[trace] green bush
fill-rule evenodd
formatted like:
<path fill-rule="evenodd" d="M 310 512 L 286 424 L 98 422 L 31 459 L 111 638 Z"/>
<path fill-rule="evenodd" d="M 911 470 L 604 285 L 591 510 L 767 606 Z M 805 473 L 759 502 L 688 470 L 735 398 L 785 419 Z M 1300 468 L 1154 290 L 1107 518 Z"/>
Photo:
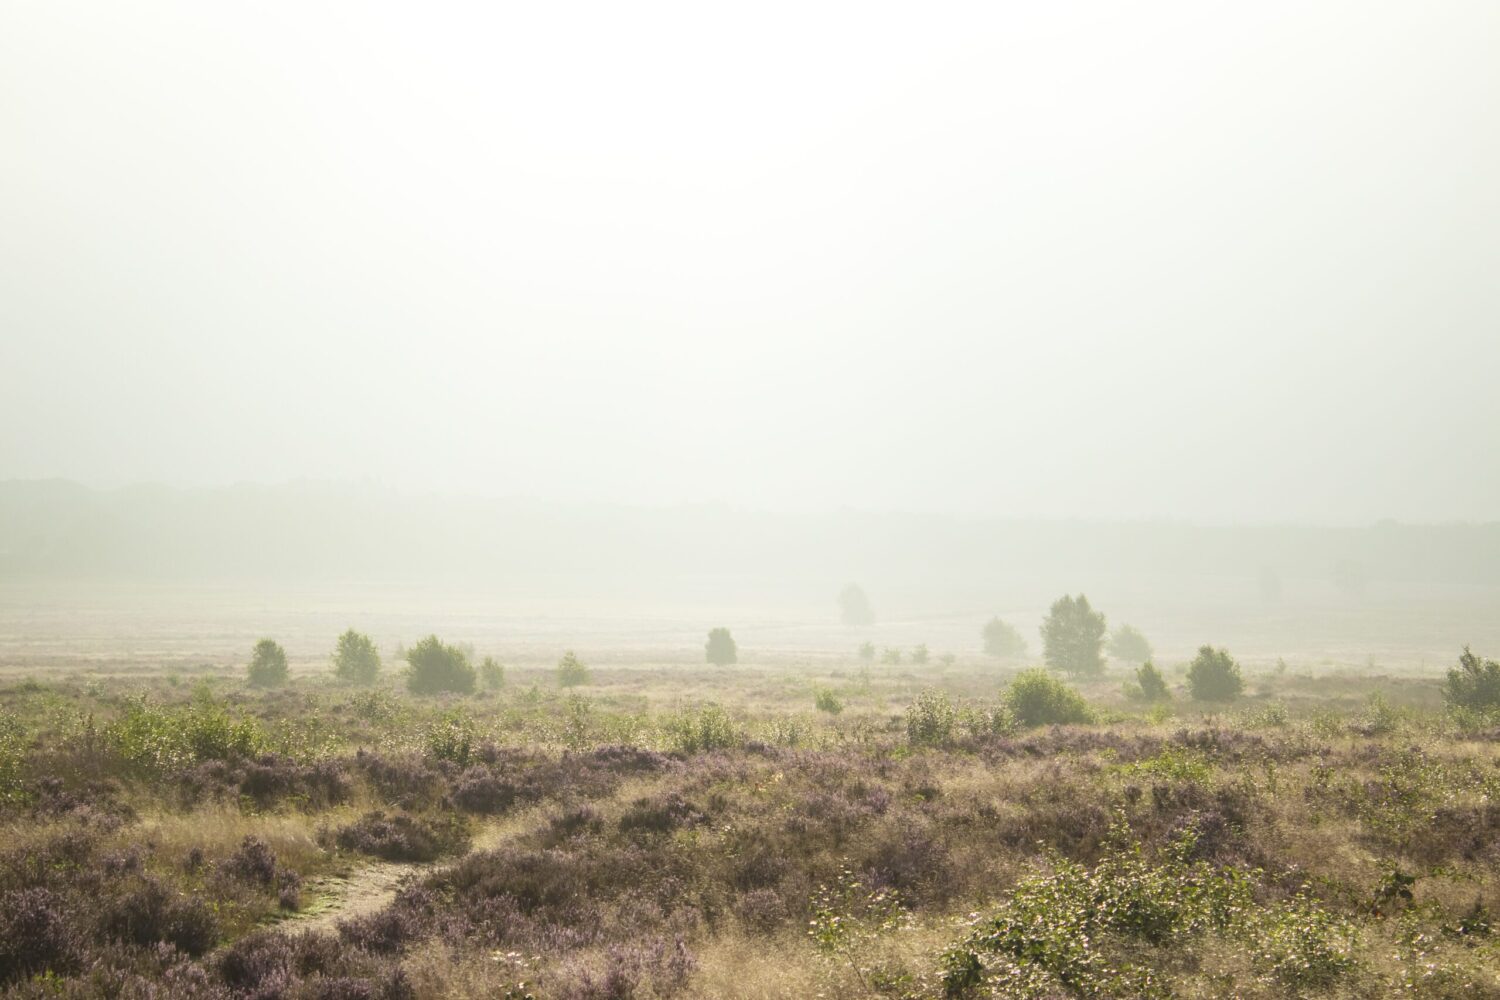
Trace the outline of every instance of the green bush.
<path fill-rule="evenodd" d="M 915 664 L 920 665 L 924 665 L 928 663 L 930 656 L 930 652 L 927 644 L 919 644 L 911 651 L 911 661 Z"/>
<path fill-rule="evenodd" d="M 1187 679 L 1190 694 L 1195 700 L 1208 701 L 1231 701 L 1239 697 L 1243 690 L 1244 685 L 1239 666 L 1224 649 L 1215 650 L 1212 646 L 1203 645 L 1188 668 Z"/>
<path fill-rule="evenodd" d="M 1482 659 L 1465 646 L 1457 666 L 1449 670 L 1444 687 L 1444 697 L 1451 706 L 1482 712 L 1488 712 L 1500 706 L 1500 664 L 1493 660 Z"/>
<path fill-rule="evenodd" d="M 566 652 L 557 665 L 557 676 L 559 685 L 563 687 L 573 687 L 589 683 L 591 676 L 589 668 L 570 650 Z"/>
<path fill-rule="evenodd" d="M 732 748 L 740 744 L 739 735 L 728 714 L 723 708 L 715 704 L 710 704 L 695 712 L 684 714 L 668 724 L 668 735 L 673 749 L 685 754 Z"/>
<path fill-rule="evenodd" d="M 479 668 L 480 681 L 487 690 L 497 690 L 503 687 L 505 683 L 505 667 L 490 656 L 486 656 Z"/>
<path fill-rule="evenodd" d="M 0 711 L 0 805 L 20 797 L 22 793 L 25 757 L 28 741 L 24 727 L 13 715 Z"/>
<path fill-rule="evenodd" d="M 842 712 L 844 705 L 833 690 L 827 688 L 818 690 L 815 696 L 815 706 L 817 710 L 832 715 L 836 715 Z"/>
<path fill-rule="evenodd" d="M 465 766 L 470 762 L 476 739 L 476 730 L 474 720 L 462 711 L 455 710 L 441 715 L 428 727 L 425 738 L 426 752 L 432 758 Z"/>
<path fill-rule="evenodd" d="M 367 685 L 373 684 L 377 680 L 381 667 L 379 653 L 370 637 L 350 628 L 339 637 L 332 659 L 335 676 L 344 683 Z"/>
<path fill-rule="evenodd" d="M 737 646 L 728 628 L 719 627 L 711 630 L 708 634 L 708 638 L 705 648 L 706 662 L 715 665 L 734 665 L 737 661 Z"/>
<path fill-rule="evenodd" d="M 1106 670 L 1102 653 L 1106 624 L 1105 615 L 1093 610 L 1085 596 L 1081 594 L 1076 598 L 1066 595 L 1054 602 L 1041 627 L 1044 644 L 1044 657 L 1048 666 L 1074 675 L 1097 676 Z"/>
<path fill-rule="evenodd" d="M 1153 653 L 1151 646 L 1143 634 L 1133 626 L 1126 624 L 1121 624 L 1112 631 L 1109 638 L 1108 649 L 1111 656 L 1127 662 L 1142 663 L 1150 660 Z"/>
<path fill-rule="evenodd" d="M 957 722 L 957 714 L 947 695 L 940 691 L 930 689 L 921 692 L 906 712 L 907 735 L 909 744 L 915 747 L 939 747 L 952 742 Z"/>
<path fill-rule="evenodd" d="M 1094 715 L 1086 702 L 1075 689 L 1040 668 L 1021 672 L 1007 687 L 1003 696 L 1003 702 L 1012 720 L 1020 726 L 1093 722 Z"/>
<path fill-rule="evenodd" d="M 983 628 L 981 632 L 984 654 L 1003 659 L 1017 659 L 1025 656 L 1027 649 L 1026 641 L 1020 632 L 1013 626 L 997 617 L 993 617 Z"/>
<path fill-rule="evenodd" d="M 254 757 L 267 750 L 269 738 L 256 720 L 232 717 L 223 705 L 206 698 L 198 698 L 191 706 L 170 708 L 151 704 L 141 697 L 129 701 L 123 714 L 104 728 L 102 743 L 108 753 L 134 772 L 160 774 L 194 763 L 211 760 L 230 760 Z"/>
<path fill-rule="evenodd" d="M 1148 702 L 1155 702 L 1165 700 L 1169 697 L 1168 685 L 1164 677 L 1151 661 L 1147 660 L 1135 672 L 1135 688 L 1131 691 L 1132 696 Z"/>
<path fill-rule="evenodd" d="M 857 650 L 858 655 L 861 661 L 868 663 L 873 662 L 876 656 L 876 646 L 871 642 L 867 641 L 859 646 Z"/>
<path fill-rule="evenodd" d="M 279 686 L 286 683 L 289 675 L 286 656 L 283 648 L 276 642 L 269 638 L 260 639 L 254 648 L 251 661 L 247 669 L 248 682 L 251 686 L 264 688 Z"/>
<path fill-rule="evenodd" d="M 471 693 L 476 685 L 476 672 L 463 651 L 455 646 L 445 645 L 433 634 L 416 643 L 408 650 L 406 656 L 408 667 L 406 674 L 407 688 L 415 694 L 429 694 L 444 692 Z"/>
<path fill-rule="evenodd" d="M 1116 844 L 1093 869 L 1054 855 L 1050 870 L 1021 881 L 997 914 L 980 923 L 969 937 L 943 954 L 944 983 L 948 996 L 965 996 L 982 987 L 992 986 L 991 995 L 1018 996 L 1156 997 L 1164 995 L 1143 948 L 1181 948 L 1195 936 L 1227 928 L 1253 904 L 1251 882 L 1243 873 L 1187 860 L 1194 842 L 1190 832 L 1158 863 L 1149 862 L 1138 843 L 1124 841 L 1122 828 L 1112 831 Z"/>

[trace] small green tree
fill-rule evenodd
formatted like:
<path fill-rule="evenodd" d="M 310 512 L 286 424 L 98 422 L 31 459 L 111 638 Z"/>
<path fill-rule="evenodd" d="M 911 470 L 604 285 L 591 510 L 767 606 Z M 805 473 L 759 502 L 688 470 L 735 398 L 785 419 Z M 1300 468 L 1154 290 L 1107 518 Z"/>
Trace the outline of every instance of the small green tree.
<path fill-rule="evenodd" d="M 382 666 L 378 651 L 370 637 L 350 628 L 338 638 L 336 649 L 332 657 L 335 677 L 344 683 L 368 685 L 375 683 Z"/>
<path fill-rule="evenodd" d="M 868 663 L 873 662 L 876 656 L 876 648 L 873 642 L 865 642 L 858 647 L 858 654 L 861 661 Z"/>
<path fill-rule="evenodd" d="M 707 663 L 720 666 L 736 664 L 737 660 L 737 646 L 728 628 L 719 627 L 711 630 L 708 634 L 708 638 L 705 648 Z"/>
<path fill-rule="evenodd" d="M 444 644 L 436 635 L 430 635 L 408 649 L 406 678 L 408 689 L 416 694 L 431 694 L 443 692 L 470 693 L 475 689 L 476 672 L 465 653 L 459 647 Z"/>
<path fill-rule="evenodd" d="M 1019 673 L 1004 691 L 1003 701 L 1011 717 L 1018 725 L 1029 726 L 1092 722 L 1094 717 L 1087 703 L 1077 691 L 1045 670 L 1033 669 Z"/>
<path fill-rule="evenodd" d="M 984 654 L 1003 659 L 1018 659 L 1026 656 L 1027 644 L 1020 631 L 997 616 L 985 624 L 981 632 Z"/>
<path fill-rule="evenodd" d="M 1135 676 L 1137 688 L 1135 694 L 1143 700 L 1150 702 L 1165 700 L 1168 696 L 1168 686 L 1164 677 L 1158 669 L 1148 660 L 1137 669 Z"/>
<path fill-rule="evenodd" d="M 836 715 L 842 712 L 844 705 L 833 690 L 825 688 L 817 691 L 815 698 L 815 706 L 817 710 L 832 715 Z"/>
<path fill-rule="evenodd" d="M 253 687 L 266 688 L 280 686 L 286 683 L 289 675 L 286 655 L 280 644 L 269 638 L 263 638 L 256 643 L 247 670 L 248 683 Z"/>
<path fill-rule="evenodd" d="M 1111 656 L 1122 661 L 1140 664 L 1150 660 L 1153 654 L 1151 645 L 1139 630 L 1128 624 L 1121 624 L 1111 632 L 1108 645 L 1108 650 Z"/>
<path fill-rule="evenodd" d="M 1493 660 L 1483 659 L 1465 646 L 1456 666 L 1448 671 L 1444 687 L 1444 697 L 1451 706 L 1477 711 L 1490 711 L 1500 706 L 1500 664 Z"/>
<path fill-rule="evenodd" d="M 916 747 L 934 747 L 944 745 L 952 741 L 957 723 L 957 713 L 947 695 L 941 691 L 928 689 L 921 692 L 906 712 L 907 731 L 909 744 Z"/>
<path fill-rule="evenodd" d="M 497 690 L 505 685 L 505 667 L 491 656 L 486 656 L 482 662 L 479 669 L 480 681 L 487 690 Z"/>
<path fill-rule="evenodd" d="M 839 596 L 840 614 L 842 623 L 847 626 L 861 627 L 872 625 L 875 619 L 874 612 L 867 595 L 860 586 L 851 582 L 844 587 Z"/>
<path fill-rule="evenodd" d="M 902 663 L 903 657 L 902 651 L 898 648 L 892 647 L 886 647 L 882 652 L 881 660 L 883 664 L 898 665 Z"/>
<path fill-rule="evenodd" d="M 1208 645 L 1203 645 L 1188 668 L 1187 680 L 1190 693 L 1194 699 L 1205 701 L 1232 701 L 1242 693 L 1244 684 L 1239 665 L 1233 660 L 1225 649 L 1215 649 Z"/>
<path fill-rule="evenodd" d="M 590 671 L 586 664 L 579 660 L 573 651 L 568 650 L 560 660 L 557 666 L 557 676 L 559 685 L 563 687 L 571 687 L 578 686 L 588 683 L 590 679 Z"/>
<path fill-rule="evenodd" d="M 1105 668 L 1102 652 L 1106 623 L 1105 615 L 1093 610 L 1085 596 L 1081 594 L 1076 598 L 1066 595 L 1054 602 L 1041 628 L 1044 645 L 1044 657 L 1048 666 L 1077 676 L 1096 676 L 1102 674 Z"/>
<path fill-rule="evenodd" d="M 928 663 L 930 657 L 930 653 L 926 644 L 919 644 L 911 651 L 911 659 L 914 664 L 921 665 Z"/>

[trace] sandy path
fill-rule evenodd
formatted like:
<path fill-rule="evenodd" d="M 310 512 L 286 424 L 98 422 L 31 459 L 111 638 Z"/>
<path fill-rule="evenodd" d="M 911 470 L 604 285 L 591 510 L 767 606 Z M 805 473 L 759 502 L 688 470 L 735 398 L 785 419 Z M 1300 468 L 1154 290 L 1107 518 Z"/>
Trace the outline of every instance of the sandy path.
<path fill-rule="evenodd" d="M 301 910 L 285 919 L 282 925 L 299 930 L 334 930 L 339 921 L 376 912 L 389 904 L 404 885 L 429 871 L 433 866 L 424 864 L 375 861 L 355 867 L 345 876 L 327 876 L 313 880 L 304 887 L 304 895 L 308 902 Z"/>

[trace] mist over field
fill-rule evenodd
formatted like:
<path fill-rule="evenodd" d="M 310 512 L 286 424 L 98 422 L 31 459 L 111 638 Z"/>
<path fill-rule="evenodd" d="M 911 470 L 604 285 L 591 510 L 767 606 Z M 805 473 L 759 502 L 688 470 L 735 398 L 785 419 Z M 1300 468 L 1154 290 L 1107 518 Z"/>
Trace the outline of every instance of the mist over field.
<path fill-rule="evenodd" d="M 702 3 L 0 0 L 0 1000 L 1210 1000 L 1483 1000 L 1500 996 L 1500 8 L 1493 0 L 1263 2 Z"/>

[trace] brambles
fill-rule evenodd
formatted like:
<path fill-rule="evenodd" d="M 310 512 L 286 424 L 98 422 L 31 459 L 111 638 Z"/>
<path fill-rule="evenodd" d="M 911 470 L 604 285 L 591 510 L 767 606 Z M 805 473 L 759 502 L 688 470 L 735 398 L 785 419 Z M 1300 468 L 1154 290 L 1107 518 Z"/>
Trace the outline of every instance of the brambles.
<path fill-rule="evenodd" d="M 1104 673 L 1105 667 L 1102 652 L 1106 623 L 1104 615 L 1093 610 L 1085 596 L 1081 594 L 1075 598 L 1065 595 L 1054 602 L 1041 627 L 1044 644 L 1044 657 L 1048 667 L 1079 676 L 1094 676 Z"/>
<path fill-rule="evenodd" d="M 476 672 L 465 653 L 455 646 L 445 645 L 434 635 L 430 635 L 408 649 L 406 656 L 408 666 L 406 677 L 408 690 L 418 694 L 432 694 L 446 692 L 471 693 L 475 687 Z"/>
<path fill-rule="evenodd" d="M 332 659 L 335 676 L 344 683 L 363 685 L 373 684 L 379 676 L 381 665 L 379 654 L 371 638 L 350 628 L 339 637 Z"/>
<path fill-rule="evenodd" d="M 1002 700 L 1011 718 L 1020 726 L 1034 726 L 1050 724 L 1087 723 L 1093 721 L 1093 714 L 1080 694 L 1070 686 L 1040 668 L 1021 672 L 1006 688 Z"/>
<path fill-rule="evenodd" d="M 1018 629 L 997 617 L 986 623 L 981 632 L 984 653 L 989 656 L 1004 659 L 1017 659 L 1025 656 L 1027 649 L 1026 641 Z"/>
<path fill-rule="evenodd" d="M 590 680 L 590 671 L 587 665 L 577 658 L 573 651 L 568 650 L 559 661 L 556 669 L 559 686 L 567 688 L 587 684 Z"/>
<path fill-rule="evenodd" d="M 1481 658 L 1465 646 L 1460 656 L 1458 665 L 1448 671 L 1443 693 L 1448 704 L 1460 708 L 1480 712 L 1490 712 L 1500 706 L 1500 662 Z"/>
<path fill-rule="evenodd" d="M 279 644 L 270 638 L 263 638 L 256 643 L 247 671 L 248 682 L 253 687 L 265 688 L 281 686 L 288 681 L 288 667 L 285 652 Z"/>
<path fill-rule="evenodd" d="M 1244 685 L 1239 666 L 1224 649 L 1216 649 L 1207 645 L 1201 647 L 1188 669 L 1187 678 L 1189 692 L 1194 699 L 1202 701 L 1232 701 L 1242 693 Z"/>
<path fill-rule="evenodd" d="M 737 646 L 728 629 L 720 627 L 710 630 L 705 648 L 706 662 L 719 666 L 736 664 L 737 660 Z"/>

